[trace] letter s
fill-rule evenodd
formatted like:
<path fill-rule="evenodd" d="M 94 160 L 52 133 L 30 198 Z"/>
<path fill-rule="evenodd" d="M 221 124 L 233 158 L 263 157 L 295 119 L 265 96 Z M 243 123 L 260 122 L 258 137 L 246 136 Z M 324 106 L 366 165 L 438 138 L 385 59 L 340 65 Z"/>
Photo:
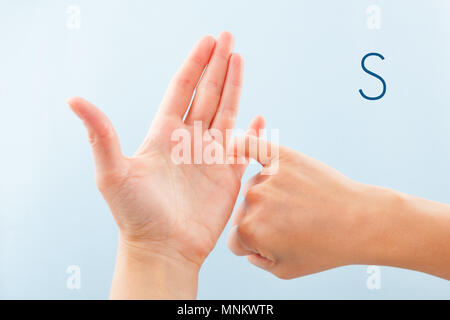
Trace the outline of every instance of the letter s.
<path fill-rule="evenodd" d="M 377 53 L 368 53 L 368 54 L 364 56 L 361 62 L 361 66 L 363 70 L 364 71 L 370 75 L 378 79 L 382 82 L 383 88 L 383 89 L 382 93 L 378 96 L 374 97 L 370 97 L 364 94 L 364 92 L 360 88 L 359 92 L 363 98 L 367 99 L 368 100 L 376 100 L 380 99 L 385 95 L 386 91 L 386 83 L 382 77 L 373 72 L 372 72 L 365 67 L 365 61 L 368 57 L 372 56 L 376 56 L 380 58 L 382 60 L 384 60 L 384 58 L 381 54 Z"/>

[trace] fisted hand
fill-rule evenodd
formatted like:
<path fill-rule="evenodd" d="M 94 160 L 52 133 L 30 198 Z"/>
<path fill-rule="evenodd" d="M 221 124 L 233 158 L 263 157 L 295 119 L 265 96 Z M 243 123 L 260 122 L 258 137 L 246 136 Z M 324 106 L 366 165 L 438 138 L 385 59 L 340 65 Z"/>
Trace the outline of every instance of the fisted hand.
<path fill-rule="evenodd" d="M 255 159 L 263 166 L 263 170 L 248 181 L 243 188 L 244 200 L 236 210 L 227 246 L 237 255 L 246 256 L 251 263 L 283 279 L 289 279 L 318 272 L 336 267 L 354 264 L 387 265 L 417 270 L 450 279 L 449 241 L 450 237 L 450 206 L 414 197 L 391 190 L 355 182 L 321 162 L 293 150 L 272 144 L 257 137 L 248 136 L 240 140 L 240 149 L 236 153 Z M 266 150 L 275 150 L 270 157 L 262 157 Z"/>
<path fill-rule="evenodd" d="M 351 263 L 355 248 L 353 244 L 357 239 L 350 239 L 349 235 L 354 235 L 356 228 L 355 210 L 361 203 L 362 185 L 352 181 L 319 161 L 284 147 L 280 147 L 276 156 L 261 160 L 259 149 L 270 149 L 274 150 L 279 147 L 256 137 L 249 136 L 242 142 L 247 144 L 241 149 L 246 151 L 246 155 L 259 161 L 264 169 L 274 168 L 267 174 L 258 174 L 252 177 L 243 188 L 244 201 L 240 204 L 233 218 L 233 226 L 228 241 L 229 248 L 237 255 L 247 256 L 251 263 L 268 271 L 283 279 L 288 279 Z M 248 150 L 251 145 L 255 146 L 252 153 Z"/>

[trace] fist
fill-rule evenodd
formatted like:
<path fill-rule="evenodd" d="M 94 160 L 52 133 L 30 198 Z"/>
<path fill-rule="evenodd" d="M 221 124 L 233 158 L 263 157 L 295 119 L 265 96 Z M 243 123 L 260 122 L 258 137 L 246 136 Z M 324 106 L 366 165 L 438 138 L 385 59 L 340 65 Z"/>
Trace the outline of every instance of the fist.
<path fill-rule="evenodd" d="M 335 170 L 316 160 L 290 149 L 271 144 L 255 137 L 248 136 L 241 142 L 246 144 L 240 149 L 245 150 L 246 155 L 259 161 L 263 167 L 263 171 L 250 179 L 243 189 L 244 200 L 237 209 L 233 221 L 233 227 L 229 236 L 228 245 L 232 252 L 240 256 L 246 256 L 251 263 L 272 273 L 281 279 L 290 279 L 336 267 L 360 262 L 361 256 L 359 248 L 366 241 L 364 237 L 365 219 L 362 213 L 370 200 L 365 197 L 367 187 L 351 180 Z M 261 149 L 272 150 L 272 156 L 261 158 Z M 250 145 L 255 146 L 252 154 Z"/>

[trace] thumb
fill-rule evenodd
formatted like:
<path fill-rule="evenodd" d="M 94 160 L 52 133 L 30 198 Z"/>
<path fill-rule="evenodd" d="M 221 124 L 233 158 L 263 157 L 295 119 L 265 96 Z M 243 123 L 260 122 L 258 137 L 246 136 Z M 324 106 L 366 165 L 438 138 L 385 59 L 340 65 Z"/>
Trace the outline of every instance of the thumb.
<path fill-rule="evenodd" d="M 253 119 L 244 135 L 251 135 L 259 137 L 261 134 L 262 130 L 264 130 L 265 126 L 265 120 L 262 116 L 258 116 Z M 239 166 L 238 167 L 239 176 L 242 177 L 249 163 L 248 159 L 244 157 L 243 156 L 244 159 L 243 164 Z M 233 159 L 235 159 L 238 157 L 234 155 L 232 151 L 227 154 Z M 233 142 L 231 146 L 232 148 L 234 142 Z M 236 162 L 239 163 L 239 161 Z"/>
<path fill-rule="evenodd" d="M 253 135 L 247 134 L 243 136 L 236 138 L 233 143 L 228 152 L 236 158 L 243 157 L 250 159 L 253 159 L 260 163 L 263 167 L 261 174 L 266 175 L 274 174 L 278 171 L 279 148 L 279 144 L 273 144 L 268 141 Z"/>
<path fill-rule="evenodd" d="M 95 163 L 96 173 L 102 176 L 109 173 L 116 172 L 120 172 L 124 167 L 124 162 L 118 137 L 108 117 L 91 103 L 84 99 L 79 97 L 70 97 L 67 101 L 67 103 L 75 114 L 82 120 L 88 132 L 89 139 L 92 149 Z"/>

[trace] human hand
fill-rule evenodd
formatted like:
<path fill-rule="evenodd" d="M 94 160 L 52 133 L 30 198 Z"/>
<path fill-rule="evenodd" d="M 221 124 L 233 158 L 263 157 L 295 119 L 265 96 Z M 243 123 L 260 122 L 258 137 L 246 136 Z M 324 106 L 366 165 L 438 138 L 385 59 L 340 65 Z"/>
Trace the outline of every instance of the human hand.
<path fill-rule="evenodd" d="M 233 218 L 233 227 L 229 235 L 228 246 L 237 255 L 246 255 L 251 263 L 273 273 L 280 278 L 288 279 L 350 263 L 355 239 L 350 239 L 349 235 L 354 234 L 356 224 L 355 209 L 361 202 L 362 187 L 331 168 L 320 162 L 297 152 L 280 146 L 276 157 L 263 160 L 258 156 L 246 153 L 261 162 L 265 170 L 276 165 L 277 169 L 273 174 L 258 174 L 251 178 L 243 188 L 244 201 L 239 205 Z M 248 147 L 251 143 L 261 148 L 261 144 L 268 144 L 267 150 L 279 147 L 259 139 L 249 137 L 246 142 Z"/>
<path fill-rule="evenodd" d="M 325 164 L 293 150 L 275 145 L 252 136 L 246 136 L 238 144 L 242 153 L 259 161 L 270 175 L 258 174 L 249 180 L 243 191 L 245 200 L 236 210 L 227 246 L 237 255 L 246 256 L 251 263 L 270 272 L 283 279 L 289 279 L 318 272 L 336 267 L 354 264 L 387 265 L 421 271 L 449 279 L 450 275 L 450 206 L 400 193 L 392 190 L 363 184 L 353 181 Z M 261 150 L 279 150 L 270 157 L 261 158 Z"/>
<path fill-rule="evenodd" d="M 174 164 L 171 153 L 176 141 L 172 141 L 171 136 L 176 129 L 184 129 L 194 137 L 194 121 L 201 121 L 201 132 L 204 136 L 215 137 L 210 131 L 219 130 L 225 137 L 225 131 L 234 127 L 242 87 L 243 61 L 240 55 L 233 53 L 233 39 L 230 33 L 222 32 L 216 41 L 211 35 L 205 37 L 197 44 L 171 82 L 158 112 L 142 145 L 132 157 L 126 157 L 122 154 L 118 138 L 109 120 L 100 110 L 81 98 L 69 98 L 68 103 L 76 114 L 82 119 L 87 129 L 94 156 L 97 185 L 109 206 L 120 231 L 119 249 L 126 256 L 133 252 L 132 256 L 150 256 L 153 261 L 159 257 L 169 264 L 175 265 L 178 273 L 180 265 L 185 265 L 195 274 L 216 243 L 232 212 L 240 187 L 240 181 L 246 165 L 230 164 Z M 256 117 L 249 128 L 257 132 L 264 127 L 264 119 Z M 226 148 L 224 141 L 213 140 L 217 147 Z M 195 89 L 195 95 L 188 113 L 183 121 Z"/>

